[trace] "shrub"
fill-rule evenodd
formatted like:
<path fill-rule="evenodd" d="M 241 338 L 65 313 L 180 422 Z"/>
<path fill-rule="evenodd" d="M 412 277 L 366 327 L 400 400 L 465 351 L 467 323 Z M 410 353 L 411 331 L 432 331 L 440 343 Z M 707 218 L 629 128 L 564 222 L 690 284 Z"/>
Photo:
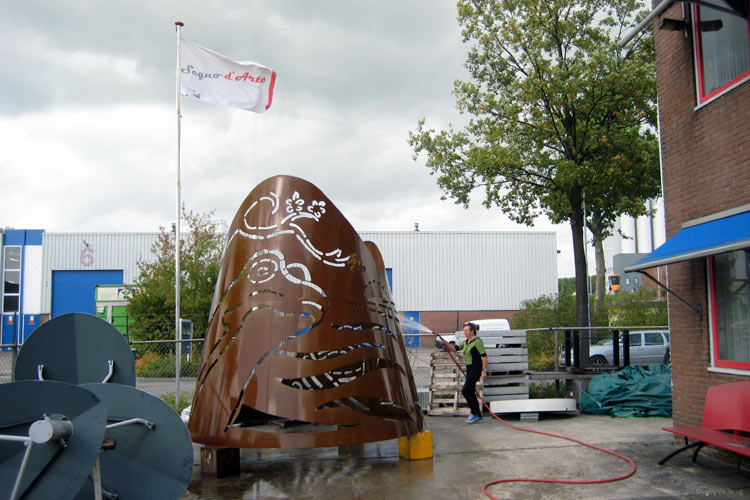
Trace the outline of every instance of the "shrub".
<path fill-rule="evenodd" d="M 529 386 L 529 399 L 535 399 L 558 398 L 562 396 L 558 392 L 555 382 L 551 381 L 542 381 L 538 382 L 531 382 Z"/>
<path fill-rule="evenodd" d="M 140 355 L 136 361 L 136 376 L 146 378 L 175 378 L 175 362 L 173 356 L 162 355 L 152 351 L 145 351 Z M 180 372 L 182 377 L 196 377 L 198 372 L 199 364 L 198 356 L 193 356 L 192 361 L 181 360 Z"/>
<path fill-rule="evenodd" d="M 175 404 L 175 393 L 173 392 L 163 395 L 162 399 L 179 414 L 181 411 L 192 403 L 193 393 L 191 392 L 181 392 L 179 404 Z"/>
<path fill-rule="evenodd" d="M 164 356 L 152 351 L 144 351 L 136 361 L 136 374 L 138 377 L 155 378 L 162 378 L 174 376 L 174 367 L 170 360 Z"/>

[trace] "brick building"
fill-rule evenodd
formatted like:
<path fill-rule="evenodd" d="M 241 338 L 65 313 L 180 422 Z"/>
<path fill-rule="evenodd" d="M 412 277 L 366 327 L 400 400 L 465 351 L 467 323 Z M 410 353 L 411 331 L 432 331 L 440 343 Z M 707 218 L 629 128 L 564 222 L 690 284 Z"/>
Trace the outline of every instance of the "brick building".
<path fill-rule="evenodd" d="M 653 272 L 655 265 L 668 265 L 667 285 L 674 293 L 669 295 L 674 425 L 700 425 L 706 390 L 712 385 L 750 380 L 750 139 L 750 54 L 748 0 L 711 0 L 719 9 L 691 3 L 657 0 L 653 6 L 664 200 L 667 242 L 625 270 Z"/>

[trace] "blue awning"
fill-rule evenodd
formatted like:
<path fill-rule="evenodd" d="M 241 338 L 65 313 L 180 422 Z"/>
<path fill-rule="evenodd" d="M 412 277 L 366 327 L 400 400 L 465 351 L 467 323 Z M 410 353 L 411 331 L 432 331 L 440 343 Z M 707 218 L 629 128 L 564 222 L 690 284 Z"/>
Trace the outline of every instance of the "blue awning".
<path fill-rule="evenodd" d="M 623 270 L 626 272 L 632 272 L 688 260 L 700 258 L 750 247 L 750 210 L 732 215 L 685 227 L 648 255 Z"/>

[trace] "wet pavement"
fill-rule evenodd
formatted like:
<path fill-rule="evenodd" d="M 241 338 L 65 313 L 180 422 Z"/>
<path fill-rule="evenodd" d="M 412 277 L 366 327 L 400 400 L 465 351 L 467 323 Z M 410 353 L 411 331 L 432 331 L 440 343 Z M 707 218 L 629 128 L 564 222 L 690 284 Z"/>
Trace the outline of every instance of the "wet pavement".
<path fill-rule="evenodd" d="M 369 444 L 356 451 L 327 448 L 300 450 L 241 450 L 242 474 L 218 479 L 201 475 L 199 461 L 200 447 L 195 445 L 196 467 L 184 500 L 231 499 L 453 499 L 485 499 L 481 488 L 487 482 L 504 478 L 549 478 L 575 480 L 589 479 L 594 480 L 625 475 L 631 470 L 630 464 L 620 458 L 567 441 L 513 429 L 487 416 L 482 424 L 464 424 L 464 417 L 426 417 L 427 429 L 433 432 L 434 458 L 413 461 L 398 458 L 397 440 Z M 725 463 L 701 451 L 697 464 L 691 461 L 692 451 L 680 454 L 660 467 L 656 462 L 678 447 L 671 435 L 660 428 L 671 425 L 671 419 L 625 419 L 588 415 L 567 416 L 542 414 L 538 422 L 519 422 L 518 415 L 508 416 L 507 421 L 513 425 L 546 432 L 558 433 L 615 451 L 633 460 L 638 468 L 632 477 L 617 482 L 591 485 L 570 485 L 535 483 L 506 483 L 489 487 L 490 494 L 502 499 L 689 499 L 708 498 L 713 500 L 750 498 L 750 472 L 739 468 L 737 461 Z"/>

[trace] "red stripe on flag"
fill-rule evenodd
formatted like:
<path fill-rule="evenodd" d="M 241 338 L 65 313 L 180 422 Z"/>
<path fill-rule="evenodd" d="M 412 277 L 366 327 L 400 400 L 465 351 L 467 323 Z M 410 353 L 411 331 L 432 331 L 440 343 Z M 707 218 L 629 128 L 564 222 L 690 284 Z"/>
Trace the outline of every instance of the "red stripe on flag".
<path fill-rule="evenodd" d="M 268 101 L 266 106 L 265 107 L 266 110 L 270 108 L 272 101 L 273 95 L 273 91 L 276 77 L 276 73 L 274 70 L 272 73 L 271 81 L 269 86 L 268 97 Z"/>

